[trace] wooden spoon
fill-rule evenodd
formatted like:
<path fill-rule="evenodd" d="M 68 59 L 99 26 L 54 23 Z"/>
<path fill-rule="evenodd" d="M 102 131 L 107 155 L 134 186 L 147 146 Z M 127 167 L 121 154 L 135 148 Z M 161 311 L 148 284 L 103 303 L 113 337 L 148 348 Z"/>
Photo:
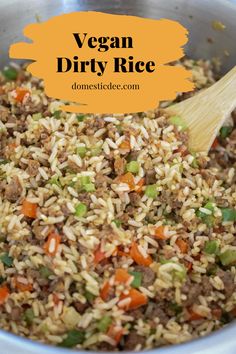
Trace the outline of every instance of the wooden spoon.
<path fill-rule="evenodd" d="M 190 98 L 164 109 L 171 115 L 178 115 L 185 121 L 189 129 L 189 146 L 193 151 L 200 152 L 208 152 L 222 125 L 236 107 L 236 66 L 226 74 L 226 75 L 213 85 Z"/>

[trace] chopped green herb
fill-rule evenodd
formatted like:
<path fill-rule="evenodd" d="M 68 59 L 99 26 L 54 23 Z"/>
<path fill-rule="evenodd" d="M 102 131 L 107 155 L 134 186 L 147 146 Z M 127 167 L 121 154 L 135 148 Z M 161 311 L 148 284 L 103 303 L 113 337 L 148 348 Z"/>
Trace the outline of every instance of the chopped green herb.
<path fill-rule="evenodd" d="M 86 289 L 84 295 L 88 302 L 92 303 L 94 301 L 95 297 L 95 295 L 94 295 L 88 291 Z"/>
<path fill-rule="evenodd" d="M 227 266 L 231 264 L 232 264 L 236 263 L 236 250 L 233 250 L 229 249 L 227 250 L 221 254 L 220 255 L 219 257 L 222 264 L 222 265 Z"/>
<path fill-rule="evenodd" d="M 169 303 L 169 307 L 175 314 L 176 315 L 180 315 L 178 314 L 182 313 L 183 309 L 182 306 L 178 305 L 177 303 L 173 302 L 174 303 Z"/>
<path fill-rule="evenodd" d="M 48 279 L 49 277 L 49 276 L 53 275 L 53 273 L 49 268 L 45 266 L 41 266 L 39 269 L 39 272 L 42 277 L 43 278 Z"/>
<path fill-rule="evenodd" d="M 142 280 L 142 274 L 141 272 L 131 271 L 128 273 L 131 274 L 133 277 L 134 275 L 134 278 L 131 284 L 132 287 L 135 288 L 139 288 L 141 286 Z"/>
<path fill-rule="evenodd" d="M 121 226 L 121 221 L 117 219 L 112 220 L 113 224 L 114 222 L 115 224 L 118 228 Z"/>
<path fill-rule="evenodd" d="M 137 174 L 139 171 L 139 163 L 136 161 L 132 161 L 130 162 L 126 165 L 126 169 L 129 173 L 130 172 L 134 174 Z"/>
<path fill-rule="evenodd" d="M 26 309 L 24 313 L 24 317 L 25 321 L 29 324 L 32 324 L 33 321 L 35 316 L 34 315 L 33 309 L 31 308 L 27 308 L 29 309 Z"/>
<path fill-rule="evenodd" d="M 95 190 L 95 184 L 91 183 L 87 184 L 84 185 L 84 190 L 87 192 L 94 192 Z"/>
<path fill-rule="evenodd" d="M 36 121 L 40 120 L 42 118 L 42 114 L 40 113 L 35 113 L 32 115 L 32 119 Z"/>
<path fill-rule="evenodd" d="M 0 278 L 0 284 L 2 284 L 5 280 L 1 275 Z"/>
<path fill-rule="evenodd" d="M 98 322 L 97 327 L 100 332 L 107 332 L 108 329 L 112 321 L 112 318 L 108 316 L 103 316 L 105 317 L 101 317 L 103 318 Z"/>
<path fill-rule="evenodd" d="M 222 216 L 222 220 L 225 221 L 236 221 L 236 211 L 235 209 L 227 208 L 221 208 Z"/>
<path fill-rule="evenodd" d="M 13 258 L 8 255 L 8 253 L 5 253 L 0 256 L 0 261 L 2 261 L 2 262 L 5 266 L 10 267 L 13 265 Z"/>
<path fill-rule="evenodd" d="M 15 69 L 11 67 L 6 67 L 8 68 L 4 68 L 2 72 L 3 76 L 8 80 L 15 80 L 17 79 L 18 73 Z"/>
<path fill-rule="evenodd" d="M 10 160 L 5 159 L 1 159 L 0 157 L 0 165 L 4 165 L 10 162 L 8 161 Z"/>
<path fill-rule="evenodd" d="M 233 127 L 231 126 L 223 126 L 220 130 L 220 136 L 223 140 L 224 139 L 230 135 L 233 129 Z"/>
<path fill-rule="evenodd" d="M 56 112 L 55 110 L 53 114 L 54 118 L 59 119 L 60 119 L 60 116 L 62 112 L 61 110 L 56 110 Z"/>
<path fill-rule="evenodd" d="M 219 250 L 219 246 L 217 241 L 215 240 L 210 240 L 212 241 L 207 241 L 204 248 L 204 252 L 208 254 L 215 254 L 217 255 Z"/>
<path fill-rule="evenodd" d="M 87 212 L 87 208 L 86 204 L 82 203 L 79 203 L 75 208 L 75 216 L 80 217 L 81 217 L 85 216 Z"/>
<path fill-rule="evenodd" d="M 77 115 L 76 117 L 79 122 L 85 121 L 83 120 L 87 117 L 84 115 Z"/>
<path fill-rule="evenodd" d="M 151 185 L 146 186 L 145 193 L 145 195 L 149 198 L 155 199 L 156 198 L 158 194 L 157 189 L 157 185 L 155 184 Z"/>
<path fill-rule="evenodd" d="M 187 129 L 187 125 L 185 121 L 179 116 L 174 116 L 170 117 L 170 123 L 181 128 L 182 132 L 183 131 Z"/>
<path fill-rule="evenodd" d="M 85 339 L 85 335 L 84 331 L 74 329 L 67 332 L 67 337 L 58 345 L 61 347 L 72 348 L 76 346 L 78 344 L 82 344 Z"/>
<path fill-rule="evenodd" d="M 78 155 L 82 158 L 84 158 L 86 154 L 87 150 L 88 149 L 84 146 L 79 146 L 76 151 Z"/>

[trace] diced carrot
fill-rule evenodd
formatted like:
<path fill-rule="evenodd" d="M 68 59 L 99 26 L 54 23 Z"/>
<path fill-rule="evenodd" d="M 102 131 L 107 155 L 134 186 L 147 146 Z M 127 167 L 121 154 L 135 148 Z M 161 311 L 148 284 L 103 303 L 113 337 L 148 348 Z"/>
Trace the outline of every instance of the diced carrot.
<path fill-rule="evenodd" d="M 143 178 L 142 177 L 136 185 L 135 190 L 137 193 L 141 193 L 142 192 L 142 188 L 145 182 L 145 179 Z"/>
<path fill-rule="evenodd" d="M 118 249 L 117 254 L 118 256 L 122 257 L 123 256 L 128 257 L 129 255 L 129 254 L 123 251 Z"/>
<path fill-rule="evenodd" d="M 33 289 L 33 285 L 26 280 L 26 281 L 22 279 L 21 281 L 21 277 L 17 276 L 16 276 L 14 280 L 14 284 L 17 289 L 22 292 L 29 291 L 30 293 Z"/>
<path fill-rule="evenodd" d="M 19 87 L 20 88 L 16 88 L 14 93 L 15 95 L 15 100 L 18 102 L 22 103 L 23 99 L 24 99 L 25 95 L 29 93 L 30 92 L 26 89 Z"/>
<path fill-rule="evenodd" d="M 102 250 L 101 252 L 101 248 L 100 246 L 95 250 L 94 255 L 94 262 L 96 265 L 106 258 L 105 254 Z"/>
<path fill-rule="evenodd" d="M 216 140 L 214 140 L 212 145 L 211 148 L 214 149 L 219 146 L 219 142 L 217 138 L 214 139 Z"/>
<path fill-rule="evenodd" d="M 8 147 L 10 150 L 14 150 L 17 146 L 18 145 L 14 142 L 13 142 L 9 144 L 8 143 Z"/>
<path fill-rule="evenodd" d="M 107 335 L 108 336 L 113 339 L 116 343 L 117 344 L 119 343 L 122 337 L 124 332 L 123 328 L 117 326 L 111 325 L 108 330 Z"/>
<path fill-rule="evenodd" d="M 131 172 L 127 172 L 127 173 L 118 177 L 118 181 L 121 183 L 126 183 L 129 187 L 130 191 L 131 191 L 135 190 L 135 183 L 133 174 Z"/>
<path fill-rule="evenodd" d="M 189 317 L 188 319 L 189 321 L 193 321 L 203 319 L 203 316 L 195 312 L 194 312 L 192 308 L 188 308 Z"/>
<path fill-rule="evenodd" d="M 37 215 L 37 204 L 33 203 L 30 202 L 25 199 L 22 204 L 22 212 L 24 215 L 24 216 L 35 219 Z"/>
<path fill-rule="evenodd" d="M 187 253 L 188 249 L 188 245 L 187 242 L 181 239 L 177 239 L 176 241 L 176 245 L 177 245 L 181 252 L 182 253 Z"/>
<path fill-rule="evenodd" d="M 144 294 L 137 290 L 133 288 L 131 288 L 128 293 L 129 294 L 122 294 L 120 298 L 120 300 L 122 300 L 130 298 L 130 302 L 126 305 L 122 306 L 122 303 L 121 306 L 119 306 L 127 310 L 133 310 L 138 308 L 142 306 L 147 304 L 147 298 Z"/>
<path fill-rule="evenodd" d="M 112 256 L 117 256 L 118 252 L 118 248 L 116 246 L 113 252 L 112 251 Z"/>
<path fill-rule="evenodd" d="M 147 257 L 144 257 L 139 250 L 138 247 L 137 243 L 133 242 L 131 246 L 130 253 L 131 258 L 139 265 L 145 266 L 149 266 L 153 261 L 150 255 L 147 255 Z"/>
<path fill-rule="evenodd" d="M 123 140 L 119 146 L 119 148 L 123 150 L 127 150 L 130 151 L 131 149 L 130 141 L 128 140 Z"/>
<path fill-rule="evenodd" d="M 51 232 L 49 235 L 47 240 L 43 247 L 45 252 L 48 256 L 50 256 L 54 257 L 56 254 L 61 241 L 61 236 L 58 234 L 54 232 Z"/>
<path fill-rule="evenodd" d="M 8 288 L 7 286 L 4 286 L 0 287 L 0 305 L 2 305 L 7 299 L 10 293 Z"/>
<path fill-rule="evenodd" d="M 108 299 L 110 289 L 110 285 L 108 281 L 106 281 L 103 286 L 100 292 L 100 296 L 104 302 L 105 301 Z"/>
<path fill-rule="evenodd" d="M 60 301 L 60 300 L 57 294 L 53 293 L 52 297 L 53 295 L 53 301 L 55 305 L 58 305 Z"/>
<path fill-rule="evenodd" d="M 165 240 L 166 238 L 164 234 L 164 226 L 162 225 L 156 228 L 155 229 L 155 236 L 156 238 L 161 240 Z"/>
<path fill-rule="evenodd" d="M 212 314 L 213 318 L 220 320 L 218 319 L 220 319 L 222 315 L 222 311 L 221 308 L 214 308 L 216 309 L 212 309 Z"/>
<path fill-rule="evenodd" d="M 115 281 L 119 283 L 127 283 L 131 277 L 129 273 L 124 269 L 120 268 L 121 269 L 117 269 L 115 273 Z"/>

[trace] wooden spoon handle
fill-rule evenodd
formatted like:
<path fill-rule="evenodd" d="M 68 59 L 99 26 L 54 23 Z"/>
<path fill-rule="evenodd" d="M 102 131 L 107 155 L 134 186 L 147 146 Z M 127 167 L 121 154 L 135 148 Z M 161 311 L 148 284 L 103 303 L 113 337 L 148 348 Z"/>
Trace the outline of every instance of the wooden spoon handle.
<path fill-rule="evenodd" d="M 189 128 L 189 136 L 190 134 L 189 144 L 190 148 L 196 151 L 203 151 L 207 152 L 210 148 L 221 127 L 225 120 L 229 116 L 236 106 L 236 66 L 231 70 L 225 76 L 213 85 L 205 90 L 184 101 L 167 108 L 168 113 L 180 115 L 186 122 Z"/>

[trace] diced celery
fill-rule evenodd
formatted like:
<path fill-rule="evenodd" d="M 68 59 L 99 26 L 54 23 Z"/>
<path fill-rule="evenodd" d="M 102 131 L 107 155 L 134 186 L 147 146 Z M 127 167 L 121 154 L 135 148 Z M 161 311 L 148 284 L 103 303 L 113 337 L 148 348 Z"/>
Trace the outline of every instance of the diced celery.
<path fill-rule="evenodd" d="M 84 158 L 86 154 L 87 150 L 88 149 L 84 146 L 78 146 L 76 151 L 78 155 L 82 158 Z"/>
<path fill-rule="evenodd" d="M 27 323 L 28 324 L 30 325 L 33 321 L 35 316 L 32 308 L 29 308 L 25 310 L 24 314 L 24 318 Z"/>
<path fill-rule="evenodd" d="M 0 260 L 5 266 L 10 267 L 13 265 L 13 258 L 8 255 L 8 253 L 5 253 L 0 256 Z"/>
<path fill-rule="evenodd" d="M 233 250 L 229 249 L 227 250 L 221 254 L 220 255 L 219 257 L 222 264 L 223 265 L 225 266 L 236 263 L 236 250 Z"/>
<path fill-rule="evenodd" d="M 86 204 L 82 203 L 79 203 L 75 208 L 75 216 L 79 217 L 83 217 L 85 216 L 87 212 L 87 208 Z"/>
<path fill-rule="evenodd" d="M 129 173 L 130 172 L 134 174 L 137 174 L 139 171 L 139 163 L 136 161 L 132 161 L 130 162 L 126 165 L 126 169 Z"/>
<path fill-rule="evenodd" d="M 218 252 L 219 248 L 219 246 L 216 240 L 210 240 L 205 243 L 204 252 L 208 254 L 215 254 L 215 256 Z"/>
<path fill-rule="evenodd" d="M 94 192 L 95 190 L 95 184 L 93 183 L 89 183 L 84 185 L 84 190 L 87 192 Z"/>
<path fill-rule="evenodd" d="M 132 287 L 135 288 L 139 288 L 141 286 L 142 280 L 142 274 L 141 272 L 131 271 L 128 273 L 131 274 L 133 277 L 134 275 L 134 278 L 131 284 Z"/>
<path fill-rule="evenodd" d="M 155 184 L 151 185 L 146 186 L 145 193 L 145 195 L 149 198 L 155 199 L 156 198 L 158 193 L 157 190 L 157 185 Z"/>
<path fill-rule="evenodd" d="M 98 321 L 97 327 L 100 332 L 107 332 L 108 329 L 112 321 L 112 318 L 109 316 L 103 316 L 99 322 Z"/>
<path fill-rule="evenodd" d="M 221 208 L 222 216 L 222 220 L 225 221 L 236 221 L 236 210 L 231 208 Z"/>

